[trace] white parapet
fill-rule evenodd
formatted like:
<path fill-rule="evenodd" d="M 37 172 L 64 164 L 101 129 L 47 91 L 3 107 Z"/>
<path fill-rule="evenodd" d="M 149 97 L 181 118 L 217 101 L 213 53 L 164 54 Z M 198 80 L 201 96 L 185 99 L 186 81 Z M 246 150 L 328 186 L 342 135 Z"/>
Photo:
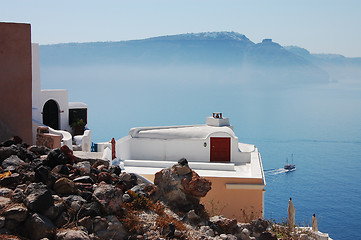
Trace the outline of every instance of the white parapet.
<path fill-rule="evenodd" d="M 124 160 L 124 163 L 125 167 L 139 167 L 160 168 L 166 168 L 171 167 L 178 162 L 171 161 L 167 161 L 145 160 Z M 189 167 L 196 170 L 207 170 L 228 171 L 235 171 L 235 165 L 232 163 L 214 163 L 192 162 L 188 162 Z"/>
<path fill-rule="evenodd" d="M 65 145 L 69 147 L 69 149 L 73 150 L 72 143 L 72 136 L 69 132 L 62 130 L 55 130 L 49 127 L 48 126 L 49 130 L 50 135 L 51 134 L 60 135 L 62 137 L 61 140 L 61 144 L 62 146 Z"/>

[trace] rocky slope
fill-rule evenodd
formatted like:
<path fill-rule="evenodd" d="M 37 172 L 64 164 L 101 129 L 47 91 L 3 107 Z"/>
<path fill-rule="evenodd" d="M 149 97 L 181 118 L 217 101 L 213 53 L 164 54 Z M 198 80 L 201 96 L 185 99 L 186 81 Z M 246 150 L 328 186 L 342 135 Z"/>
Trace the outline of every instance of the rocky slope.
<path fill-rule="evenodd" d="M 255 220 L 250 223 L 239 223 L 234 219 L 228 219 L 221 216 L 214 216 L 210 217 L 204 207 L 199 203 L 199 199 L 207 194 L 211 187 L 211 182 L 202 178 L 188 167 L 187 160 L 182 159 L 171 168 L 164 169 L 155 175 L 155 186 L 141 179 L 134 174 L 122 172 L 118 166 L 109 166 L 109 162 L 101 160 L 87 159 L 80 159 L 74 156 L 71 150 L 65 146 L 59 149 L 50 150 L 43 147 L 32 146 L 22 143 L 20 138 L 15 137 L 0 144 L 0 239 L 62 239 L 66 240 L 99 239 L 254 239 L 277 239 L 275 233 L 269 231 L 269 222 L 262 219 Z"/>

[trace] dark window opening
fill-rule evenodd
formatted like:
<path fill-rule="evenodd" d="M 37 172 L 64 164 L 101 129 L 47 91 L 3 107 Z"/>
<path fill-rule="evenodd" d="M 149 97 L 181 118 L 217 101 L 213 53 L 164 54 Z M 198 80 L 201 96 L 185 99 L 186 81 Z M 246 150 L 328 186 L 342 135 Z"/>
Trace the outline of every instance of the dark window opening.
<path fill-rule="evenodd" d="M 69 124 L 70 126 L 75 122 L 80 120 L 81 118 L 83 121 L 83 122 L 87 123 L 87 109 L 69 109 Z"/>

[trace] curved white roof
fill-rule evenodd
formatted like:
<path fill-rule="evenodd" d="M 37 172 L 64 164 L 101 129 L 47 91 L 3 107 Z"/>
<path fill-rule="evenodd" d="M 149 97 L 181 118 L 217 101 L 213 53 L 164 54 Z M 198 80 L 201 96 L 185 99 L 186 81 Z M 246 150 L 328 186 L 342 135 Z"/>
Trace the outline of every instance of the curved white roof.
<path fill-rule="evenodd" d="M 83 108 L 87 108 L 87 104 L 86 104 L 82 102 L 69 102 L 69 107 L 70 109 Z"/>
<path fill-rule="evenodd" d="M 231 137 L 235 137 L 234 131 L 230 127 L 226 126 L 219 127 L 204 125 L 193 125 L 191 126 L 180 126 L 158 127 L 132 128 L 129 133 L 130 136 L 134 138 L 141 138 L 164 139 L 176 139 L 197 138 L 206 139 L 210 134 L 217 133 L 225 133 L 231 136 Z"/>

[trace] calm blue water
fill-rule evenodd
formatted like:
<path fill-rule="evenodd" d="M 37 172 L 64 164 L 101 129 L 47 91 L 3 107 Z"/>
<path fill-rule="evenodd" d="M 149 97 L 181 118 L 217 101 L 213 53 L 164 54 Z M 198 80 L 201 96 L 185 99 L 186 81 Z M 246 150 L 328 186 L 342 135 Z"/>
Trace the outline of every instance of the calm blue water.
<path fill-rule="evenodd" d="M 361 223 L 361 81 L 357 84 L 344 82 L 327 85 L 300 88 L 284 87 L 253 88 L 251 84 L 244 84 L 234 81 L 233 76 L 218 75 L 215 80 L 210 73 L 189 75 L 184 79 L 181 73 L 164 73 L 162 69 L 127 69 L 107 67 L 102 69 L 93 67 L 70 69 L 43 67 L 42 72 L 42 88 L 65 88 L 69 90 L 70 101 L 82 101 L 87 103 L 89 108 L 89 124 L 94 142 L 107 141 L 113 137 L 117 139 L 127 135 L 130 127 L 189 124 L 204 124 L 206 116 L 218 110 L 229 117 L 240 142 L 255 144 L 261 153 L 266 174 L 265 216 L 280 221 L 287 216 L 287 206 L 289 197 L 293 198 L 296 209 L 296 222 L 304 225 L 310 223 L 313 212 L 318 218 L 320 231 L 327 232 L 335 239 L 360 239 L 359 234 Z M 278 171 L 293 152 L 296 171 L 288 173 Z"/>

